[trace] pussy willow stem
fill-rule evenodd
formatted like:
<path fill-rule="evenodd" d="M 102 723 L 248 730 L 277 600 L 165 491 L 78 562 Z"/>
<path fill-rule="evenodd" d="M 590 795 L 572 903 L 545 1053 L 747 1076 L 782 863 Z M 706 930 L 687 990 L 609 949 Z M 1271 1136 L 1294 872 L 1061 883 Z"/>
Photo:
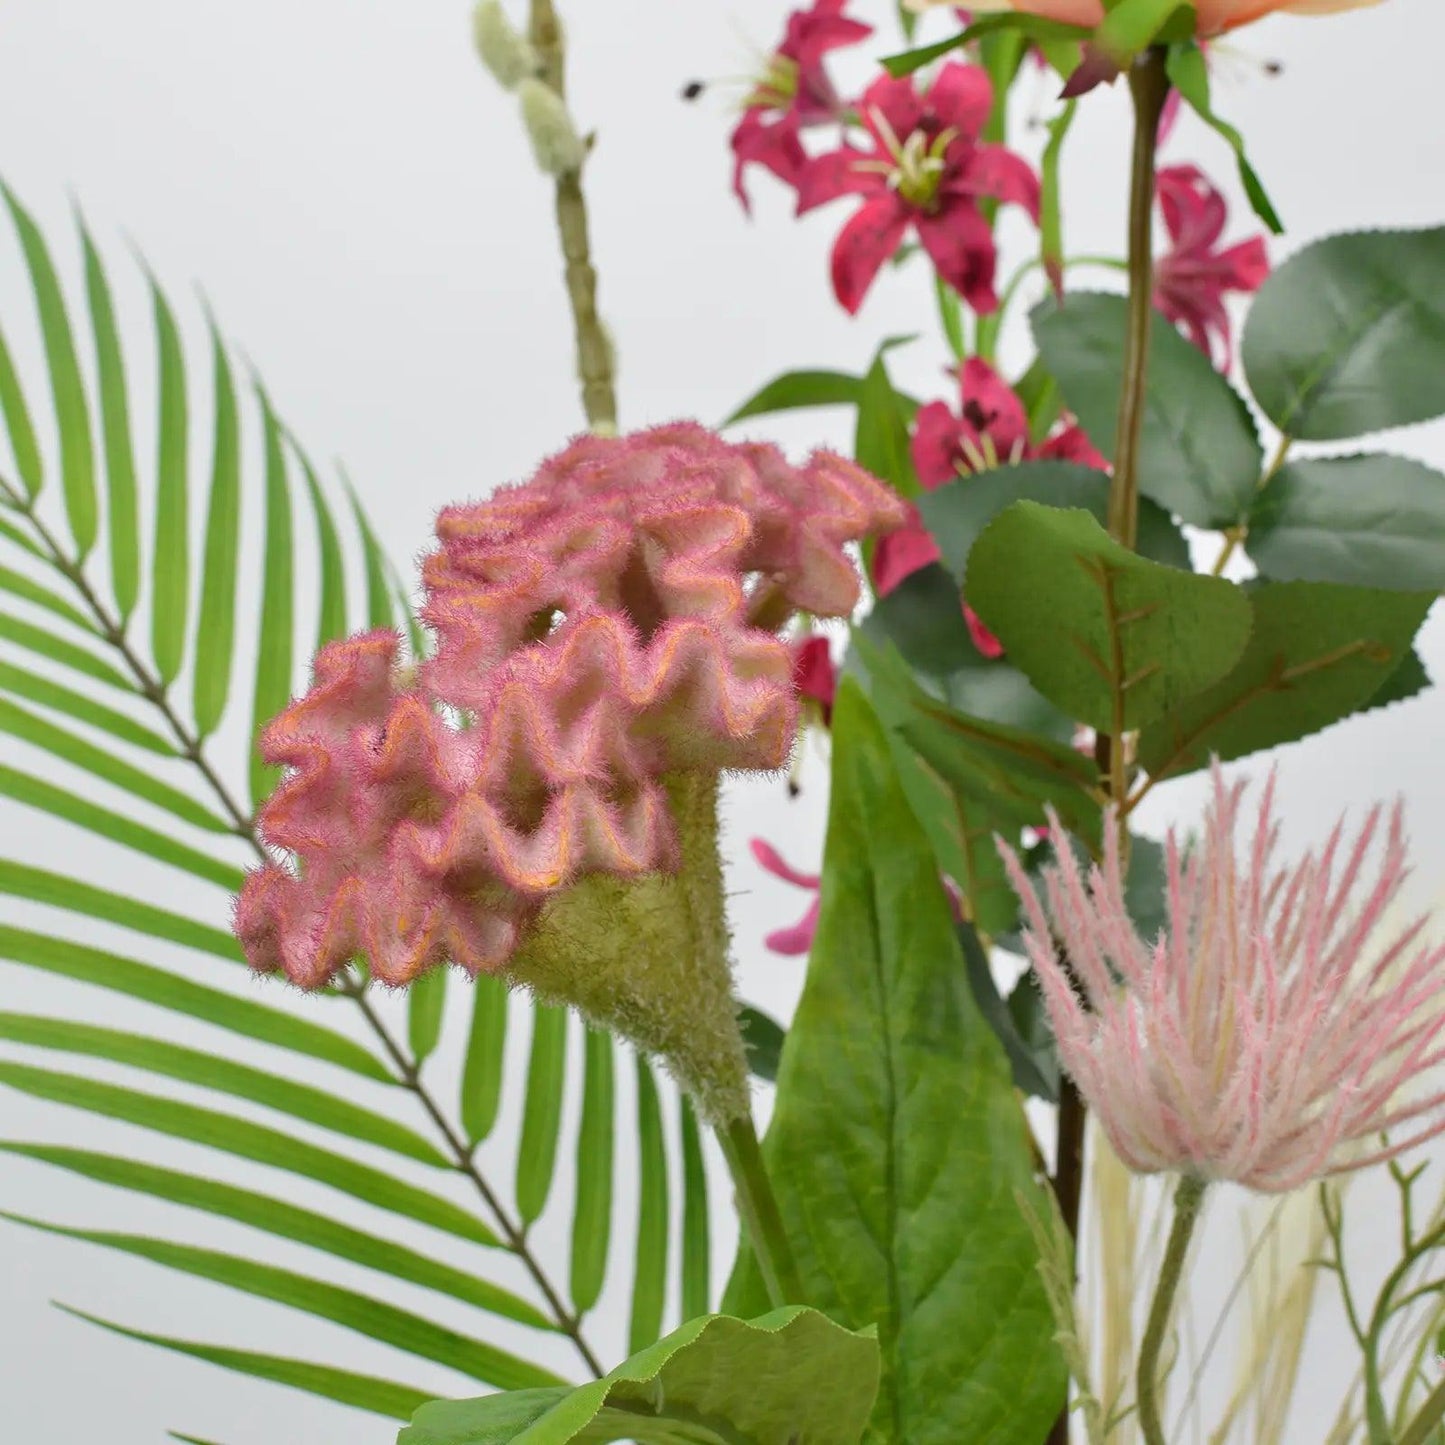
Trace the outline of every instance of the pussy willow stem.
<path fill-rule="evenodd" d="M 735 1185 L 738 1208 L 773 1307 L 805 1303 L 803 1286 L 750 1115 L 744 1115 L 725 1126 L 718 1126 L 716 1133 Z"/>
<path fill-rule="evenodd" d="M 260 861 L 270 861 L 253 822 L 205 756 L 203 742 L 182 720 L 169 701 L 164 685 L 129 644 L 121 621 L 112 614 L 89 583 L 79 563 L 69 555 L 35 511 L 33 503 L 8 481 L 0 479 L 0 492 L 16 512 L 23 514 L 52 565 L 68 580 L 91 613 L 105 641 L 121 658 L 143 697 L 155 707 L 174 736 L 182 756 L 195 767 L 233 827 L 234 833 L 249 845 Z M 524 1229 L 513 1220 L 476 1165 L 471 1150 L 419 1076 L 418 1066 L 394 1037 L 375 1010 L 361 982 L 347 978 L 338 989 L 355 1004 L 398 1075 L 398 1082 L 416 1099 L 437 1130 L 457 1171 L 467 1178 L 487 1208 L 508 1249 L 521 1261 L 543 1298 L 559 1330 L 569 1338 L 593 1377 L 606 1372 L 583 1335 L 579 1317 L 570 1311 L 526 1242 Z"/>
<path fill-rule="evenodd" d="M 1169 1327 L 1190 1241 L 1197 1223 L 1206 1186 L 1203 1180 L 1189 1175 L 1181 1178 L 1175 1192 L 1173 1221 L 1140 1349 L 1137 1374 L 1136 1395 L 1140 1429 L 1146 1445 L 1167 1445 L 1161 1423 L 1158 1387 L 1160 1358 Z"/>
<path fill-rule="evenodd" d="M 617 431 L 613 347 L 599 316 L 596 300 L 597 278 L 591 259 L 587 208 L 579 168 L 557 175 L 555 187 L 556 220 L 565 263 L 564 277 L 573 318 L 583 409 L 591 430 L 610 435 Z M 565 37 L 552 0 L 530 0 L 529 38 L 541 64 L 540 79 L 561 98 L 565 98 Z"/>

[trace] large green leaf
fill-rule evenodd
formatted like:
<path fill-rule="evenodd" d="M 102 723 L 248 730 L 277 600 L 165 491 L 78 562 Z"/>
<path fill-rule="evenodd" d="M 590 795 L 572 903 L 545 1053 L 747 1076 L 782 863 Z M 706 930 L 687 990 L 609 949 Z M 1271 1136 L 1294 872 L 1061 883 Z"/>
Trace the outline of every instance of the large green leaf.
<path fill-rule="evenodd" d="M 553 1384 L 560 1379 L 553 1372 L 376 1298 L 247 1258 L 144 1236 L 68 1228 L 0 1210 L 0 1219 L 66 1238 L 92 1243 L 303 1311 L 502 1389 L 526 1389 Z"/>
<path fill-rule="evenodd" d="M 519 1214 L 526 1225 L 541 1217 L 555 1177 L 567 1059 L 568 1010 L 564 1007 L 538 1003 L 534 1008 L 532 1041 L 520 1138 L 517 1155 L 516 1196 Z"/>
<path fill-rule="evenodd" d="M 113 591 L 121 620 L 128 619 L 138 599 L 141 561 L 136 479 L 125 368 L 109 285 L 99 255 L 87 230 L 81 227 L 85 264 L 86 285 L 94 339 L 107 485 L 109 556 Z"/>
<path fill-rule="evenodd" d="M 816 1311 L 791 1307 L 750 1322 L 717 1315 L 694 1319 L 602 1378 L 572 1390 L 533 1390 L 466 1401 L 436 1402 L 424 1406 L 398 1438 L 398 1445 L 564 1445 L 570 1442 L 634 1441 L 667 1445 L 857 1445 L 878 1385 L 878 1345 L 868 1334 L 846 1331 Z"/>
<path fill-rule="evenodd" d="M 1445 475 L 1409 458 L 1380 454 L 1293 461 L 1282 468 L 1262 495 L 1249 521 L 1248 553 L 1263 574 L 1280 581 L 1302 580 L 1397 590 L 1445 590 Z"/>
<path fill-rule="evenodd" d="M 1283 433 L 1302 440 L 1344 439 L 1428 419 L 1445 412 L 1445 227 L 1410 231 L 1379 231 L 1331 236 L 1301 250 L 1267 280 L 1251 305 L 1242 343 L 1242 361 L 1258 404 Z"/>
<path fill-rule="evenodd" d="M 6 613 L 0 613 L 0 641 L 20 646 L 52 662 L 65 666 L 133 696 L 135 689 L 130 679 L 92 651 L 75 645 L 46 628 L 27 622 Z"/>
<path fill-rule="evenodd" d="M 106 732 L 115 738 L 161 757 L 172 758 L 178 756 L 177 749 L 169 740 L 125 714 L 55 681 L 0 661 L 0 690 L 52 710 L 64 713 L 75 720 Z"/>
<path fill-rule="evenodd" d="M 152 650 L 161 684 L 169 685 L 179 673 L 184 653 L 189 601 L 190 555 L 188 489 L 187 481 L 189 418 L 184 361 L 176 321 L 158 285 L 151 284 L 159 362 L 155 526 L 151 600 L 152 622 Z"/>
<path fill-rule="evenodd" d="M 473 1012 L 461 1086 L 460 1115 L 469 1143 L 475 1144 L 485 1139 L 495 1124 L 500 1104 L 510 990 L 499 980 L 484 974 L 473 980 Z"/>
<path fill-rule="evenodd" d="M 1186 700 L 1142 733 L 1137 756 L 1142 767 L 1153 776 L 1176 775 L 1205 765 L 1212 753 L 1224 761 L 1306 737 L 1364 707 L 1408 657 L 1410 642 L 1429 610 L 1435 594 L 1390 592 L 1305 582 L 1260 584 L 1249 592 L 1255 620 L 1249 644 L 1236 666 L 1210 689 Z"/>
<path fill-rule="evenodd" d="M 572 1229 L 570 1287 L 573 1305 L 580 1315 L 593 1308 L 600 1296 L 605 1274 L 611 1236 L 615 1132 L 614 1045 L 610 1033 L 589 1026 L 585 1031 L 583 1095 L 576 1150 L 576 1190 Z"/>
<path fill-rule="evenodd" d="M 1249 636 L 1251 607 L 1240 589 L 1221 579 L 1193 575 L 1143 559 L 1112 540 L 1089 513 L 1018 502 L 995 517 L 971 551 L 965 586 L 972 604 L 1037 690 L 1067 713 L 1101 731 L 1116 734 L 1141 727 L 1218 680 L 1239 660 Z"/>
<path fill-rule="evenodd" d="M 414 982 L 408 991 L 408 1041 L 413 1061 L 419 1067 L 435 1050 L 440 1040 L 447 994 L 448 969 L 444 966 L 437 966 Z"/>
<path fill-rule="evenodd" d="M 99 637 L 97 628 L 91 619 L 52 589 L 28 576 L 8 568 L 0 568 L 0 588 L 28 603 L 50 612 L 86 634 L 88 639 L 93 640 Z"/>
<path fill-rule="evenodd" d="M 834 405 L 856 405 L 862 383 L 860 378 L 839 371 L 811 370 L 785 373 L 766 384 L 732 413 L 722 425 L 730 426 L 750 417 L 794 409 Z"/>
<path fill-rule="evenodd" d="M 500 1287 L 394 1241 L 353 1228 L 327 1214 L 320 1214 L 284 1200 L 224 1183 L 131 1159 L 70 1148 L 0 1140 L 0 1152 L 48 1164 L 91 1180 L 234 1221 L 285 1240 L 313 1248 L 396 1279 L 441 1293 L 486 1311 L 538 1329 L 555 1330 L 556 1326 L 525 1300 Z"/>
<path fill-rule="evenodd" d="M 1016 1200 L 1037 1195 L 1030 1136 L 1002 1049 L 973 1004 L 931 850 L 898 783 L 883 730 L 854 682 L 844 679 L 833 717 L 833 780 L 821 912 L 805 989 L 784 1048 L 775 1109 L 764 1151 L 809 1299 L 846 1326 L 878 1325 L 884 1376 L 868 1439 L 883 1445 L 957 1445 L 962 1440 L 1037 1445 L 1064 1401 L 1065 1374 L 1037 1265 L 1037 1250 Z M 750 1312 L 758 1287 L 756 1268 L 745 1257 L 729 1290 L 725 1309 Z"/>
<path fill-rule="evenodd" d="M 425 1391 L 323 1365 L 159 1335 L 125 1327 L 60 1304 L 64 1312 L 123 1338 L 178 1353 L 243 1375 L 291 1387 L 342 1404 L 398 1420 L 407 1420 L 427 1398 Z"/>
<path fill-rule="evenodd" d="M 455 1204 L 375 1168 L 245 1119 L 184 1103 L 172 1097 L 157 1096 L 71 1075 L 0 1061 L 0 1084 L 25 1094 L 233 1154 L 256 1163 L 298 1174 L 380 1208 L 479 1244 L 496 1245 L 496 1236 L 473 1216 Z"/>
<path fill-rule="evenodd" d="M 83 558 L 92 548 L 98 533 L 98 509 L 94 473 L 94 456 L 90 415 L 63 295 L 47 245 L 33 220 L 8 187 L 0 185 L 21 242 L 39 315 L 58 427 L 62 485 L 67 517 L 78 556 Z"/>
<path fill-rule="evenodd" d="M 1228 527 L 1243 520 L 1264 466 L 1261 450 L 1247 404 L 1202 353 L 1157 312 L 1152 320 L 1148 379 L 1138 458 L 1139 491 L 1193 526 Z M 1112 461 L 1119 410 L 1127 326 L 1127 299 L 1114 294 L 1070 292 L 1061 302 L 1050 298 L 1031 313 L 1035 342 L 1064 399 L 1100 451 Z"/>

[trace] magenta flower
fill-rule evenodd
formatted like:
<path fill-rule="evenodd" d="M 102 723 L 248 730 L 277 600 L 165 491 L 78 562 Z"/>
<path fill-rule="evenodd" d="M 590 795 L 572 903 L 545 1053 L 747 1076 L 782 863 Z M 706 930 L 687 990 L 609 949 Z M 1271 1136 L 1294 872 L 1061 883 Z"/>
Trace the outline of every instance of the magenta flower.
<path fill-rule="evenodd" d="M 379 980 L 398 985 L 447 960 L 475 973 L 503 968 L 546 903 L 590 874 L 632 878 L 677 867 L 680 841 L 667 790 L 679 777 L 782 767 L 792 746 L 798 712 L 791 653 L 777 633 L 799 609 L 820 617 L 849 615 L 861 588 L 846 546 L 903 518 L 902 504 L 879 482 L 843 458 L 820 451 L 795 468 L 771 445 L 730 445 L 698 425 L 678 424 L 619 439 L 584 437 L 542 465 L 533 480 L 439 517 L 440 550 L 424 562 L 425 620 L 437 635 L 437 653 L 403 683 L 395 634 L 375 633 L 331 645 L 316 658 L 314 688 L 269 725 L 260 743 L 267 760 L 290 770 L 258 818 L 263 839 L 284 856 L 251 874 L 236 907 L 236 929 L 253 967 L 317 988 L 361 954 Z"/>
<path fill-rule="evenodd" d="M 810 705 L 815 708 L 824 726 L 830 725 L 832 708 L 836 698 L 837 670 L 832 658 L 830 643 L 826 637 L 818 634 L 808 634 L 794 641 L 790 647 L 793 663 L 793 684 L 806 710 Z"/>
<path fill-rule="evenodd" d="M 1191 164 L 1160 169 L 1157 178 L 1158 201 L 1173 248 L 1155 262 L 1154 305 L 1222 370 L 1228 370 L 1232 361 L 1232 329 L 1224 301 L 1226 293 L 1254 293 L 1267 278 L 1270 268 L 1264 238 L 1260 235 L 1222 250 L 1218 246 L 1227 221 L 1227 205 L 1221 193 Z"/>
<path fill-rule="evenodd" d="M 1108 465 L 1078 426 L 1067 421 L 1055 434 L 1037 447 L 1030 442 L 1027 413 L 1020 399 L 988 362 L 971 357 L 959 368 L 960 408 L 957 414 L 944 402 L 929 402 L 918 411 L 910 447 L 913 464 L 921 485 L 930 492 L 953 480 L 1029 459 L 1067 460 L 1106 471 Z M 937 544 L 924 527 L 916 509 L 912 509 L 909 522 L 881 539 L 875 547 L 872 572 L 876 594 L 884 597 L 915 571 L 941 558 Z M 1000 643 L 967 606 L 964 613 L 973 643 L 986 658 L 997 658 L 1004 652 Z"/>
<path fill-rule="evenodd" d="M 1247 852 L 1238 858 L 1234 844 L 1244 784 L 1227 785 L 1217 764 L 1203 837 L 1184 858 L 1172 833 L 1167 846 L 1168 926 L 1156 941 L 1142 940 L 1128 918 L 1114 827 L 1103 864 L 1084 878 L 1070 848 L 1046 871 L 1047 913 L 1010 848 L 999 844 L 1029 922 L 1024 941 L 1044 994 L 1062 1062 L 1096 1113 L 1121 1159 L 1137 1172 L 1175 1171 L 1204 1180 L 1233 1180 L 1266 1193 L 1293 1190 L 1316 1178 L 1393 1157 L 1445 1129 L 1445 1093 L 1397 1102 L 1402 1087 L 1445 1059 L 1445 948 L 1420 944 L 1424 918 L 1388 939 L 1377 935 L 1407 873 L 1401 808 L 1372 810 L 1348 849 L 1338 824 L 1321 851 L 1285 868 L 1273 864 L 1279 826 L 1272 815 L 1273 779 L 1266 787 Z M 1391 1131 L 1391 1144 L 1362 1154 L 1350 1146 Z"/>
<path fill-rule="evenodd" d="M 826 122 L 842 122 L 846 111 L 824 67 L 824 58 L 831 51 L 861 42 L 873 33 L 871 26 L 843 15 L 849 0 L 815 0 L 811 8 L 789 14 L 784 39 L 768 59 L 765 69 L 746 99 L 743 114 L 730 139 L 735 161 L 733 189 L 746 211 L 751 209 L 744 182 L 745 169 L 751 164 L 760 164 L 790 187 L 796 187 L 799 175 L 808 158 L 799 136 L 803 129 Z"/>
<path fill-rule="evenodd" d="M 809 953 L 816 931 L 820 910 L 820 875 L 800 872 L 786 863 L 772 846 L 761 838 L 753 838 L 749 845 L 755 859 L 767 872 L 797 887 L 807 890 L 813 895 L 804 916 L 794 925 L 771 932 L 764 939 L 765 946 L 773 952 L 786 956 L 800 956 Z"/>
<path fill-rule="evenodd" d="M 865 200 L 837 238 L 832 257 L 832 280 L 837 299 L 851 315 L 856 313 L 883 263 L 898 250 L 912 229 L 942 277 L 976 312 L 992 311 L 998 303 L 993 284 L 997 258 L 992 231 L 977 205 L 984 197 L 1023 205 L 1037 221 L 1040 185 L 1030 165 L 1007 148 L 978 139 L 992 109 L 993 89 L 986 72 L 978 67 L 952 62 L 942 65 L 925 96 L 917 94 L 912 80 L 882 77 L 870 85 L 857 107 L 872 142 L 870 149 L 848 145 L 809 161 L 798 178 L 799 214 L 844 195 L 861 195 Z"/>

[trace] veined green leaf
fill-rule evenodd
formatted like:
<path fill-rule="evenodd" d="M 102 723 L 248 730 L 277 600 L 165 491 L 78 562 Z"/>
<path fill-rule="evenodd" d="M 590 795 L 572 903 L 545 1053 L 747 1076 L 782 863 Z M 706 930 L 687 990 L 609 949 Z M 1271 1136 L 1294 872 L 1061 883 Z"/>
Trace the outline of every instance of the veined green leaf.
<path fill-rule="evenodd" d="M 661 1115 L 655 1076 L 647 1059 L 640 1052 L 636 1057 L 639 1178 L 639 1198 L 633 1291 L 629 1330 L 629 1354 L 635 1354 L 653 1344 L 661 1336 L 668 1270 L 668 1174 Z"/>
<path fill-rule="evenodd" d="M 0 689 L 38 705 L 65 713 L 76 720 L 107 732 L 118 739 L 162 757 L 175 758 L 179 755 L 174 745 L 162 736 L 126 715 L 49 679 L 0 661 Z"/>
<path fill-rule="evenodd" d="M 0 333 L 0 411 L 4 417 L 17 472 L 28 496 L 33 499 L 38 495 L 43 484 L 43 464 L 29 412 L 8 345 Z"/>
<path fill-rule="evenodd" d="M 517 1163 L 516 1186 L 517 1209 L 525 1225 L 533 1223 L 543 1213 L 555 1172 L 565 1080 L 567 1045 L 567 1010 L 563 1007 L 538 1003 L 533 1009 L 533 1035 Z"/>
<path fill-rule="evenodd" d="M 723 423 L 724 428 L 755 416 L 795 409 L 835 405 L 853 405 L 857 403 L 862 385 L 860 378 L 841 372 L 826 370 L 806 370 L 786 373 L 769 382 L 734 411 Z"/>
<path fill-rule="evenodd" d="M 93 638 L 100 636 L 94 622 L 61 595 L 26 575 L 0 566 L 0 588 L 27 602 L 44 609 L 61 618 Z"/>
<path fill-rule="evenodd" d="M 1 186 L 22 246 L 36 300 L 58 424 L 62 482 L 66 511 L 78 558 L 84 558 L 94 544 L 99 528 L 90 417 L 62 291 L 47 247 L 35 223 L 8 186 Z"/>
<path fill-rule="evenodd" d="M 435 1049 L 440 1039 L 445 1007 L 448 968 L 443 965 L 434 968 L 412 984 L 408 992 L 408 1040 L 413 1061 L 418 1068 Z"/>
<path fill-rule="evenodd" d="M 747 1052 L 750 1072 L 756 1077 L 775 1082 L 785 1035 L 784 1029 L 768 1015 L 751 1005 L 744 1005 L 739 1011 L 739 1022 Z"/>
<path fill-rule="evenodd" d="M 286 1201 L 220 1182 L 122 1157 L 69 1148 L 0 1140 L 0 1152 L 35 1160 L 102 1183 L 231 1220 L 468 1303 L 496 1315 L 539 1329 L 555 1331 L 557 1326 L 527 1302 L 508 1291 L 388 1239 L 347 1226 L 331 1216 L 304 1209 Z"/>
<path fill-rule="evenodd" d="M 250 765 L 250 790 L 253 807 L 260 807 L 281 774 L 261 758 L 257 744 L 262 729 L 287 705 L 292 695 L 292 668 L 294 637 L 294 587 L 291 501 L 280 425 L 264 392 L 257 390 L 264 416 L 266 520 L 261 613 L 253 703 L 252 746 Z"/>
<path fill-rule="evenodd" d="M 211 480 L 195 649 L 193 706 L 198 734 L 202 739 L 212 733 L 222 717 L 228 699 L 234 652 L 236 587 L 240 537 L 240 443 L 237 405 L 232 371 L 223 343 L 213 323 L 211 327 L 213 361 L 215 418 Z"/>
<path fill-rule="evenodd" d="M 750 1322 L 716 1315 L 693 1320 L 605 1376 L 573 1389 L 532 1390 L 469 1400 L 432 1402 L 419 1411 L 397 1445 L 544 1445 L 631 1440 L 657 1445 L 708 1442 L 715 1445 L 856 1445 L 863 1435 L 878 1386 L 878 1344 L 870 1333 L 850 1333 L 814 1310 L 789 1307 Z"/>
<path fill-rule="evenodd" d="M 52 662 L 65 666 L 133 696 L 136 691 L 132 681 L 99 656 L 60 637 L 47 629 L 0 612 L 0 642 L 7 642 L 26 649 Z"/>
<path fill-rule="evenodd" d="M 0 893 L 59 908 L 211 954 L 233 963 L 243 959 L 239 945 L 231 933 L 193 919 L 72 878 L 0 857 Z"/>
<path fill-rule="evenodd" d="M 709 1312 L 711 1300 L 710 1218 L 707 1191 L 707 1177 L 698 1121 L 691 1101 L 684 1096 L 680 1106 L 680 1129 L 683 1172 L 683 1216 L 681 1240 L 681 1281 L 682 1315 L 686 1320 Z"/>
<path fill-rule="evenodd" d="M 450 1162 L 430 1142 L 405 1125 L 330 1092 L 294 1081 L 279 1073 L 251 1067 L 234 1060 L 151 1037 L 76 1022 L 0 1011 L 0 1040 L 109 1061 L 248 1101 L 371 1145 L 438 1168 L 447 1168 Z"/>
<path fill-rule="evenodd" d="M 65 1313 L 124 1338 L 185 1355 L 240 1374 L 288 1386 L 316 1396 L 393 1419 L 407 1420 L 429 1397 L 427 1392 L 326 1366 L 274 1356 L 181 1340 L 128 1328 L 63 1305 L 58 1305 Z"/>
<path fill-rule="evenodd" d="M 30 1096 L 80 1109 L 178 1139 L 214 1148 L 257 1163 L 308 1178 L 377 1207 L 479 1244 L 497 1245 L 496 1236 L 479 1220 L 450 1201 L 339 1154 L 251 1121 L 179 1101 L 77 1076 L 8 1062 L 0 1062 L 0 1083 Z"/>
<path fill-rule="evenodd" d="M 508 1353 L 436 1324 L 420 1316 L 349 1289 L 243 1257 L 144 1236 L 69 1228 L 0 1210 L 1 1219 L 59 1237 L 88 1242 L 294 1308 L 505 1390 L 560 1384 L 559 1376 Z"/>
<path fill-rule="evenodd" d="M 348 494 L 355 523 L 361 538 L 366 582 L 367 610 L 367 626 L 372 630 L 395 626 L 395 613 L 386 575 L 386 561 L 370 522 L 350 481 L 343 473 L 342 480 Z"/>
<path fill-rule="evenodd" d="M 159 363 L 159 402 L 155 536 L 152 577 L 152 648 L 159 678 L 168 686 L 179 673 L 184 653 L 189 597 L 189 512 L 187 479 L 189 418 L 183 353 L 174 317 L 159 287 L 153 280 L 151 286 Z"/>
<path fill-rule="evenodd" d="M 609 1033 L 589 1026 L 586 1030 L 582 1108 L 577 1140 L 575 1205 L 572 1230 L 570 1287 L 573 1304 L 579 1315 L 591 1309 L 599 1298 L 604 1280 L 610 1242 L 614 1157 L 615 1102 L 613 1041 Z"/>
<path fill-rule="evenodd" d="M 106 466 L 111 577 L 115 598 L 122 623 L 130 617 L 139 595 L 140 551 L 136 479 L 131 434 L 125 368 L 110 291 L 103 266 L 87 228 L 80 226 L 84 252 L 86 283 L 99 384 L 102 440 Z"/>
<path fill-rule="evenodd" d="M 0 730 L 41 749 L 196 826 L 215 833 L 228 833 L 234 831 L 228 823 L 182 792 L 54 724 L 0 697 Z"/>
<path fill-rule="evenodd" d="M 153 966 L 84 945 L 0 924 L 0 957 L 59 976 L 110 990 L 277 1047 L 289 1049 L 385 1084 L 395 1082 L 380 1062 L 358 1043 L 314 1021 L 204 985 Z"/>
<path fill-rule="evenodd" d="M 230 893 L 238 892 L 245 879 L 241 869 L 191 847 L 112 810 L 100 806 L 69 791 L 14 769 L 0 765 L 0 795 L 47 813 L 210 882 Z"/>
<path fill-rule="evenodd" d="M 460 1116 L 469 1143 L 475 1145 L 486 1138 L 495 1124 L 500 1103 L 509 998 L 509 990 L 499 979 L 480 974 L 473 982 L 473 1010 L 460 1094 Z"/>
<path fill-rule="evenodd" d="M 345 572 L 342 552 L 333 515 L 318 479 L 307 457 L 296 447 L 306 483 L 318 540 L 318 569 L 321 589 L 318 616 L 318 629 L 315 651 L 319 651 L 329 642 L 346 635 L 348 631 L 348 615 Z"/>

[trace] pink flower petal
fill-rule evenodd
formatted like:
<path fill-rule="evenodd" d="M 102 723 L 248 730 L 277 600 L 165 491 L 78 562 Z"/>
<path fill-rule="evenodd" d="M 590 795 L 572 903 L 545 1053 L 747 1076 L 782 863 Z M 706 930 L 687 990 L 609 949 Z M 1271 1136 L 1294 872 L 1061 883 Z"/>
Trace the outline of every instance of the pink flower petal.
<path fill-rule="evenodd" d="M 845 226 L 835 242 L 831 266 L 834 291 L 839 302 L 849 314 L 856 314 L 881 267 L 899 249 L 913 215 L 893 192 L 889 191 L 865 202 Z"/>

